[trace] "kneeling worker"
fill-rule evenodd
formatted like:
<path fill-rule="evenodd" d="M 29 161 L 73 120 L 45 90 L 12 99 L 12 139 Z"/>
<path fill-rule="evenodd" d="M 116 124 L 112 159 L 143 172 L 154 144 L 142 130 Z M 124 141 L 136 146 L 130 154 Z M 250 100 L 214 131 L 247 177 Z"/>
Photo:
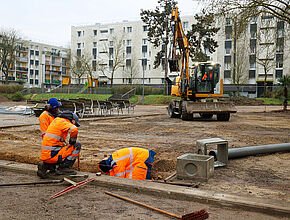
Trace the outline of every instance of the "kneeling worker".
<path fill-rule="evenodd" d="M 115 151 L 112 155 L 104 159 L 99 163 L 99 167 L 102 171 L 106 173 L 110 173 L 110 176 L 122 177 L 123 178 L 142 180 L 146 179 L 150 179 L 152 163 L 153 163 L 156 152 L 150 150 L 134 147 L 126 148 Z"/>
<path fill-rule="evenodd" d="M 81 144 L 76 142 L 78 133 L 78 127 L 80 126 L 78 116 L 70 111 L 64 111 L 57 117 L 56 117 L 48 127 L 46 132 L 43 138 L 41 150 L 41 160 L 43 161 L 38 164 L 38 168 L 37 175 L 42 178 L 47 178 L 48 176 L 47 170 L 50 170 L 50 172 L 55 172 L 58 174 L 76 174 L 76 171 L 70 169 L 73 165 L 78 156 L 81 149 Z M 65 142 L 68 134 L 70 134 L 69 144 L 67 145 Z"/>

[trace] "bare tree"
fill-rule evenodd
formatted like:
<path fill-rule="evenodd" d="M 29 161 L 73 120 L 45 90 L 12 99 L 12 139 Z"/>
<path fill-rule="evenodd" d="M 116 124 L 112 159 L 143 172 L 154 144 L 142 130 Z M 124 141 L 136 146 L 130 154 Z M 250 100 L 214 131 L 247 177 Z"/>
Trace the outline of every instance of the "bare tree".
<path fill-rule="evenodd" d="M 9 31 L 2 30 L 0 33 L 0 69 L 3 74 L 4 74 L 5 78 L 5 83 L 8 84 L 9 70 L 13 68 L 15 68 L 16 52 L 20 39 L 18 36 L 17 32 L 14 30 L 7 30 Z"/>
<path fill-rule="evenodd" d="M 290 11 L 289 0 L 197 0 L 206 3 L 206 9 L 211 12 L 218 14 L 226 15 L 230 12 L 234 12 L 240 15 L 240 19 L 244 19 L 257 16 L 261 14 L 269 14 L 275 17 L 288 23 L 290 23 Z"/>
<path fill-rule="evenodd" d="M 133 83 L 137 76 L 140 71 L 139 64 L 138 60 L 137 60 L 136 56 L 133 56 L 133 58 L 129 60 L 126 61 L 126 65 L 124 74 L 129 81 L 130 84 L 134 84 Z"/>
<path fill-rule="evenodd" d="M 91 70 L 90 64 L 88 59 L 84 56 L 76 56 L 72 59 L 71 66 L 71 71 L 73 75 L 77 77 L 78 80 L 78 84 L 81 84 L 81 79 L 83 76 L 87 76 L 91 74 L 90 70 Z"/>
<path fill-rule="evenodd" d="M 124 37 L 122 36 L 119 38 L 118 39 L 115 35 L 111 41 L 113 45 L 105 45 L 105 46 L 104 50 L 107 52 L 106 54 L 109 60 L 109 64 L 108 73 L 103 72 L 107 77 L 110 81 L 110 87 L 114 86 L 113 85 L 114 75 L 117 70 L 125 65 L 125 59 L 123 55 L 124 51 L 124 47 L 123 42 Z"/>

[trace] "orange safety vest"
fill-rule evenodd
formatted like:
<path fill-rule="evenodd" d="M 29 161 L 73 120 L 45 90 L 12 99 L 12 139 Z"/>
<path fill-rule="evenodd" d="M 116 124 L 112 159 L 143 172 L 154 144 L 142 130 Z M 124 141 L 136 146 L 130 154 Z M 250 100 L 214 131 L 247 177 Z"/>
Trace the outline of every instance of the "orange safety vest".
<path fill-rule="evenodd" d="M 60 154 L 62 157 L 62 159 L 72 155 L 71 154 L 75 151 L 73 146 L 69 147 L 66 146 L 65 141 L 67 137 L 68 134 L 70 134 L 70 138 L 74 138 L 76 139 L 78 134 L 78 130 L 76 126 L 74 125 L 67 119 L 56 117 L 48 127 L 46 133 L 43 138 L 41 152 L 41 160 L 48 163 L 57 163 L 59 158 L 58 157 Z"/>
<path fill-rule="evenodd" d="M 41 115 L 39 116 L 39 120 L 41 132 L 42 139 L 43 138 L 45 134 L 47 129 L 50 124 L 54 119 L 54 116 L 50 113 L 47 111 L 43 111 Z"/>
<path fill-rule="evenodd" d="M 134 147 L 130 148 L 127 148 L 121 149 L 113 153 L 109 159 L 111 164 L 112 168 L 110 171 L 110 176 L 113 176 L 126 178 L 133 179 L 142 180 L 146 179 L 146 177 L 148 169 L 147 165 L 144 163 L 148 162 L 148 164 L 152 163 L 155 153 L 156 152 L 145 149 Z M 154 153 L 149 153 L 152 152 Z"/>

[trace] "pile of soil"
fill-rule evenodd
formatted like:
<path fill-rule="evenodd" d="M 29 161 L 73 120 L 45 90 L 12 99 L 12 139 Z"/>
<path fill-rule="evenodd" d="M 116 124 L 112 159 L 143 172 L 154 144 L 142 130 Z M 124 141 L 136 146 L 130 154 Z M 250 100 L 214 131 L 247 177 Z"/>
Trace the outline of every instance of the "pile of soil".
<path fill-rule="evenodd" d="M 0 103 L 3 102 L 9 102 L 10 100 L 5 97 L 4 96 L 0 94 Z"/>
<path fill-rule="evenodd" d="M 241 97 L 229 97 L 231 98 L 226 98 L 221 100 L 226 101 L 234 103 L 235 105 L 244 106 L 257 106 L 262 105 L 264 104 L 263 100 L 258 100 L 253 98 Z"/>

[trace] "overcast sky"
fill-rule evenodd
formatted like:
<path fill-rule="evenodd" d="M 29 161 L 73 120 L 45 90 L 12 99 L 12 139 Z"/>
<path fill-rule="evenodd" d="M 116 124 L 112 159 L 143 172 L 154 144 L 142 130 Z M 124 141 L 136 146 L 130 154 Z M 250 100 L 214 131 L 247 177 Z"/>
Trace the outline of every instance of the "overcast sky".
<path fill-rule="evenodd" d="M 96 23 L 104 23 L 119 22 L 125 20 L 133 21 L 136 20 L 140 20 L 140 9 L 154 9 L 157 5 L 158 0 L 0 0 L 0 28 L 3 29 L 12 28 L 18 31 L 20 35 L 23 39 L 60 46 L 68 46 L 70 43 L 70 34 L 71 26 L 86 25 L 92 25 Z M 192 15 L 200 9 L 195 0 L 178 0 L 178 6 L 182 16 L 185 15 Z"/>

